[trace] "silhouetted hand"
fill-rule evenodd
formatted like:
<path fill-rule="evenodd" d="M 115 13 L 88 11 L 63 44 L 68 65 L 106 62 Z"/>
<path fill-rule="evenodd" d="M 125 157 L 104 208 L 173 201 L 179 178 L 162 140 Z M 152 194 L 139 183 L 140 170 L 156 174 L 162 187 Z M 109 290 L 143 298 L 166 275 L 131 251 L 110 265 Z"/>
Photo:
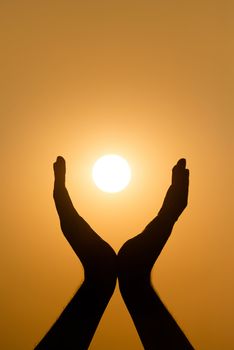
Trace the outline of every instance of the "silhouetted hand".
<path fill-rule="evenodd" d="M 172 173 L 172 183 L 168 190 L 166 195 L 161 209 L 159 212 L 158 216 L 163 216 L 168 219 L 172 219 L 172 220 L 176 221 L 186 207 L 188 199 L 189 175 L 189 171 L 186 167 L 186 160 L 182 158 L 177 163 L 173 168 Z"/>
<path fill-rule="evenodd" d="M 52 327 L 36 348 L 38 350 L 70 349 L 83 350 L 87 350 L 104 311 L 115 288 L 117 276 L 117 259 L 116 254 L 112 248 L 97 234 L 77 212 L 74 207 L 65 186 L 65 175 L 66 169 L 64 157 L 58 157 L 54 165 L 54 172 L 55 178 L 53 195 L 60 221 L 61 228 L 67 240 L 80 260 L 84 268 L 84 281 L 70 302 Z"/>
<path fill-rule="evenodd" d="M 58 156 L 56 161 L 55 161 L 53 165 L 54 173 L 54 177 L 56 184 L 54 185 L 59 186 L 64 186 L 65 188 L 65 184 L 66 166 L 64 157 Z"/>
<path fill-rule="evenodd" d="M 65 174 L 66 170 L 65 161 L 62 157 L 58 157 L 54 165 L 55 180 L 54 185 L 54 199 L 63 233 L 83 265 L 85 278 L 83 283 L 51 329 L 37 346 L 36 350 L 70 349 L 87 350 L 102 315 L 115 288 L 117 273 L 117 267 L 121 294 L 131 315 L 145 349 L 150 350 L 160 349 L 165 350 L 176 349 L 180 350 L 193 348 L 179 327 L 165 307 L 151 286 L 150 277 L 151 270 L 157 258 L 171 233 L 174 223 L 187 205 L 189 171 L 185 167 L 186 163 L 184 159 L 179 160 L 172 173 L 172 183 L 167 193 L 158 215 L 145 229 L 142 233 L 126 242 L 120 250 L 117 258 L 113 249 L 96 233 L 92 229 L 80 215 L 76 212 L 65 186 Z"/>
<path fill-rule="evenodd" d="M 123 245 L 118 254 L 118 277 L 121 294 L 130 313 L 144 347 L 147 350 L 153 350 L 157 349 L 162 350 L 177 350 L 193 349 L 190 343 L 177 324 L 165 307 L 151 285 L 150 275 L 155 262 L 162 250 L 171 233 L 174 224 L 185 208 L 187 204 L 189 177 L 189 171 L 185 168 L 186 164 L 185 159 L 180 159 L 174 167 L 172 171 L 172 183 L 167 192 L 161 209 L 155 219 L 147 225 L 144 231 L 140 234 L 129 240 Z"/>

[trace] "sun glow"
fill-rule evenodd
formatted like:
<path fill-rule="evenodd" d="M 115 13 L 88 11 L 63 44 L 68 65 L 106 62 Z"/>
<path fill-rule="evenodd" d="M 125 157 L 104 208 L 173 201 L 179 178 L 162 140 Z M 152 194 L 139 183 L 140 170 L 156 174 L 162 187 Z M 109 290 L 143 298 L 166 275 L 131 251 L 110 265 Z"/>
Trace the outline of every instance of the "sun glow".
<path fill-rule="evenodd" d="M 105 155 L 98 159 L 95 163 L 93 167 L 92 174 L 93 179 L 97 187 L 101 190 L 105 192 L 114 193 L 122 191 L 123 189 L 127 187 L 131 179 L 131 171 L 130 167 L 128 163 L 125 159 L 118 155 L 111 154 L 109 155 Z"/>

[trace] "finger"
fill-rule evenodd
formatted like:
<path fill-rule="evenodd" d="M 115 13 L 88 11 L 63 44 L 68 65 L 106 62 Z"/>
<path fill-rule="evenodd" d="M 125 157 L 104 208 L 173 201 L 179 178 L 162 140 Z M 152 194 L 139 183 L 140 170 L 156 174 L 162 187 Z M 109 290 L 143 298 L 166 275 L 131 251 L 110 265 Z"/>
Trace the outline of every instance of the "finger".
<path fill-rule="evenodd" d="M 176 167 L 183 169 L 181 168 L 185 169 L 186 165 L 186 159 L 184 158 L 180 158 L 182 159 L 179 159 L 176 166 L 178 166 Z"/>
<path fill-rule="evenodd" d="M 188 182 L 189 171 L 190 170 L 186 169 L 186 159 L 182 158 L 181 158 L 173 168 L 172 171 L 172 184 L 175 185 L 180 185 L 184 184 Z"/>
<path fill-rule="evenodd" d="M 65 178 L 66 166 L 65 160 L 62 156 L 58 156 L 55 163 L 53 165 L 54 172 L 55 176 L 55 178 L 58 182 L 59 179 L 61 183 L 65 182 Z"/>

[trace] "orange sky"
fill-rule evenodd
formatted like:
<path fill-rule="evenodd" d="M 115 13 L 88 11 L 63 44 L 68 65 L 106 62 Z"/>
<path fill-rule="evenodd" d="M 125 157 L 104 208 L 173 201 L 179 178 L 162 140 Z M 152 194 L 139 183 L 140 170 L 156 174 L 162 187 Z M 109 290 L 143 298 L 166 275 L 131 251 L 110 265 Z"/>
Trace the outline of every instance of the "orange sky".
<path fill-rule="evenodd" d="M 2 186 L 1 221 L 1 331 L 0 348 L 6 350 L 31 350 L 52 324 L 80 284 L 83 278 L 81 265 L 62 235 L 52 198 L 53 173 L 52 164 L 58 154 L 63 155 L 67 161 L 67 185 L 78 211 L 117 251 L 126 240 L 141 231 L 157 212 L 170 181 L 171 168 L 180 157 L 185 157 L 191 173 L 189 206 L 176 225 L 170 239 L 153 270 L 153 283 L 159 294 L 196 349 L 208 350 L 233 349 L 234 345 L 234 288 L 233 277 L 234 255 L 233 220 L 233 66 L 234 4 L 232 0 L 150 1 L 130 0 L 50 1 L 2 1 L 0 5 L 1 85 L 1 182 Z M 117 288 L 90 346 L 91 350 L 141 350 L 142 346 Z M 119 153 L 128 159 L 133 169 L 133 180 L 128 189 L 119 194 L 109 195 L 97 190 L 91 179 L 91 166 L 97 157 L 106 153 Z"/>

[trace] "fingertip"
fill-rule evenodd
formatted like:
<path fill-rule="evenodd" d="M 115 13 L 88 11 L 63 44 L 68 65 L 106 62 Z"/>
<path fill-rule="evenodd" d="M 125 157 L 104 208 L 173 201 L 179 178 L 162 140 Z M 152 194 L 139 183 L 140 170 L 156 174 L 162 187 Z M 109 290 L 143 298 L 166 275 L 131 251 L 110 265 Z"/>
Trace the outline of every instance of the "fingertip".
<path fill-rule="evenodd" d="M 178 160 L 177 165 L 181 166 L 182 168 L 182 166 L 185 167 L 186 167 L 186 159 L 184 158 L 182 158 Z"/>
<path fill-rule="evenodd" d="M 65 169 L 65 159 L 61 156 L 57 156 L 56 160 L 53 164 L 53 168 L 55 172 L 56 171 L 59 169 Z"/>
<path fill-rule="evenodd" d="M 57 161 L 65 161 L 65 159 L 61 156 L 57 156 L 56 162 Z"/>

